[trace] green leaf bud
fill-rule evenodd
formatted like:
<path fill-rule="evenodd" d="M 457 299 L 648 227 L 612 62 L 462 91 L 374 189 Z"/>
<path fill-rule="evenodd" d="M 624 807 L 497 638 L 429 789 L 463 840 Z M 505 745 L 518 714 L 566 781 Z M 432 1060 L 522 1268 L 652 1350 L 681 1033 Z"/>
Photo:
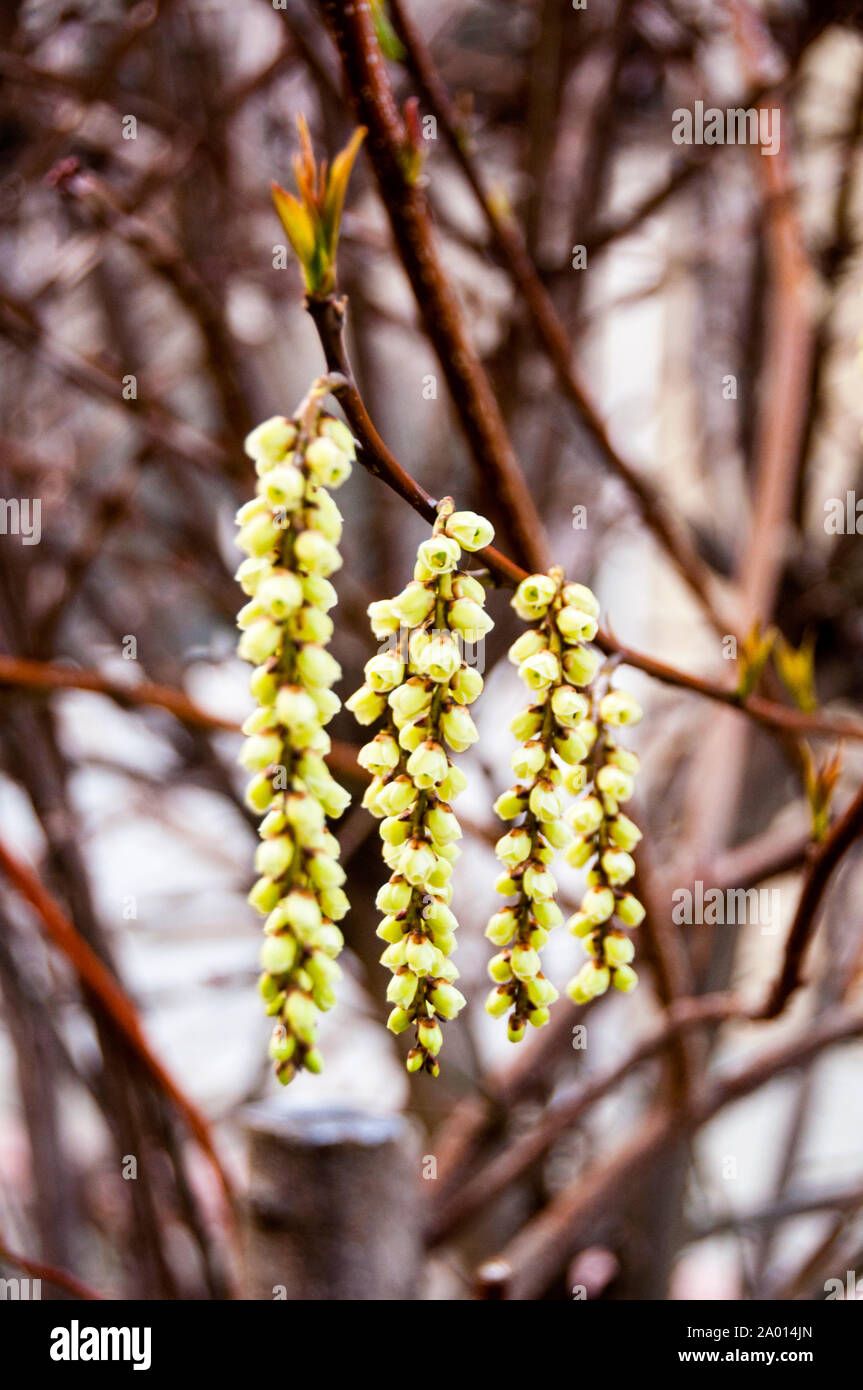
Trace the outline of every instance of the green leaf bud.
<path fill-rule="evenodd" d="M 584 911 L 579 911 L 570 916 L 566 924 L 567 930 L 573 935 L 582 939 L 590 935 L 596 928 L 596 923 Z"/>
<path fill-rule="evenodd" d="M 290 1061 L 296 1051 L 296 1038 L 288 1033 L 283 1023 L 277 1023 L 271 1036 L 268 1047 L 268 1053 L 271 1060 L 278 1062 Z"/>
<path fill-rule="evenodd" d="M 556 721 L 566 727 L 576 727 L 579 723 L 588 713 L 589 707 L 587 699 L 571 686 L 562 684 L 551 693 L 551 705 Z"/>
<path fill-rule="evenodd" d="M 592 835 L 598 830 L 603 821 L 603 808 L 599 799 L 590 795 L 567 811 L 567 819 L 577 833 L 584 835 Z"/>
<path fill-rule="evenodd" d="M 426 886 L 437 865 L 437 858 L 431 846 L 424 841 L 414 839 L 407 842 L 399 856 L 399 869 L 401 874 L 409 883 L 419 886 Z"/>
<path fill-rule="evenodd" d="M 335 886 L 330 886 L 321 890 L 320 897 L 321 907 L 326 916 L 335 921 L 341 921 L 349 910 L 350 903 L 342 888 Z"/>
<path fill-rule="evenodd" d="M 406 934 L 404 921 L 398 919 L 394 914 L 383 917 L 376 930 L 376 934 L 379 938 L 392 944 L 400 942 Z"/>
<path fill-rule="evenodd" d="M 536 782 L 529 793 L 529 806 L 531 811 L 538 819 L 548 821 L 555 820 L 561 816 L 562 810 L 560 799 L 548 780 L 543 779 Z"/>
<path fill-rule="evenodd" d="M 525 893 L 532 901 L 552 899 L 557 890 L 557 883 L 552 873 L 544 868 L 537 868 L 534 864 L 529 864 L 525 871 L 523 878 L 523 885 Z"/>
<path fill-rule="evenodd" d="M 437 786 L 437 793 L 441 800 L 451 803 L 465 788 L 467 784 L 467 779 L 461 768 L 451 765 L 446 776 Z"/>
<path fill-rule="evenodd" d="M 550 930 L 562 923 L 563 919 L 563 914 L 559 906 L 552 898 L 534 901 L 532 908 L 533 914 L 542 929 Z"/>
<path fill-rule="evenodd" d="M 267 915 L 275 906 L 279 899 L 280 893 L 279 884 L 264 876 L 256 882 L 248 895 L 247 900 L 252 907 L 263 915 Z"/>
<path fill-rule="evenodd" d="M 316 1018 L 316 1011 L 313 1001 L 309 996 L 298 989 L 294 989 L 288 992 L 285 1007 L 285 1016 L 292 1030 L 302 1042 L 313 1045 L 317 1037 Z"/>
<path fill-rule="evenodd" d="M 325 648 L 312 644 L 301 647 L 297 655 L 296 662 L 298 673 L 303 684 L 310 687 L 329 687 L 341 677 L 341 669 L 338 663 Z"/>
<path fill-rule="evenodd" d="M 511 758 L 511 767 L 515 776 L 521 780 L 531 780 L 544 768 L 547 758 L 547 752 L 541 741 L 537 740 L 525 744 L 521 747 L 516 749 Z"/>
<path fill-rule="evenodd" d="M 562 818 L 555 821 L 540 821 L 540 829 L 543 836 L 554 849 L 565 849 L 572 840 L 572 833 Z"/>
<path fill-rule="evenodd" d="M 396 941 L 389 944 L 381 954 L 379 958 L 380 963 L 388 969 L 394 972 L 406 963 L 406 937 L 402 937 Z"/>
<path fill-rule="evenodd" d="M 507 653 L 508 659 L 514 664 L 518 666 L 526 659 L 538 653 L 546 648 L 547 642 L 545 634 L 537 629 L 529 629 L 520 635 L 510 646 Z"/>

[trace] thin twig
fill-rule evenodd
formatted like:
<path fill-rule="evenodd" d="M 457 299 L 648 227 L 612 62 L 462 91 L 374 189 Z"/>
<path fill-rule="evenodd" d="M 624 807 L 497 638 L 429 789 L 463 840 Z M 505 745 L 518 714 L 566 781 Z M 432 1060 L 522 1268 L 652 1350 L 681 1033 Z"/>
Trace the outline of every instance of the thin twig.
<path fill-rule="evenodd" d="M 423 189 L 408 169 L 413 153 L 409 135 L 397 107 L 376 36 L 369 0 L 344 5 L 334 0 L 317 0 L 340 55 L 347 90 L 359 123 L 368 129 L 367 148 L 400 258 L 414 293 L 427 334 L 435 350 L 484 485 L 493 489 L 505 526 L 519 556 L 533 569 L 543 569 L 547 563 L 544 529 L 532 495 L 521 470 L 488 378 L 468 333 L 463 310 L 442 267 Z"/>
<path fill-rule="evenodd" d="M 98 999 L 101 1009 L 117 1028 L 162 1092 L 170 1099 L 211 1163 L 230 1206 L 234 1203 L 232 1189 L 213 1144 L 208 1125 L 202 1114 L 184 1093 L 152 1051 L 142 1029 L 134 1006 L 118 981 L 83 938 L 30 868 L 12 856 L 0 842 L 0 871 L 36 912 L 47 933 L 69 961 L 81 982 Z"/>
<path fill-rule="evenodd" d="M 576 412 L 604 463 L 626 486 L 644 522 L 697 599 L 711 623 L 722 635 L 729 631 L 729 621 L 719 616 L 709 589 L 714 576 L 693 545 L 685 529 L 656 488 L 631 465 L 616 448 L 573 363 L 573 349 L 562 320 L 533 263 L 514 219 L 498 208 L 486 188 L 445 85 L 420 34 L 400 0 L 390 0 L 394 23 L 405 48 L 407 61 L 426 104 L 438 120 L 453 153 L 478 201 L 499 253 L 528 308 L 537 334 L 555 370 L 560 388 Z"/>
<path fill-rule="evenodd" d="M 74 1298 L 90 1301 L 102 1301 L 107 1296 L 100 1293 L 68 1271 L 57 1266 L 33 1259 L 11 1251 L 0 1239 L 0 1260 L 22 1271 L 32 1278 L 43 1280 L 63 1290 Z"/>

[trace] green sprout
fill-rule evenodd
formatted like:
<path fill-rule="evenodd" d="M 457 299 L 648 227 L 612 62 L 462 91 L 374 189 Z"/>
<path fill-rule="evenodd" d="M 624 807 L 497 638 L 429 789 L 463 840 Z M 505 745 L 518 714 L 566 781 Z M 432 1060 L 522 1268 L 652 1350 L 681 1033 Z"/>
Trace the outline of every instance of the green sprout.
<path fill-rule="evenodd" d="M 276 210 L 301 267 L 307 292 L 311 296 L 322 297 L 334 292 L 336 281 L 336 256 L 343 205 L 353 164 L 366 132 L 365 127 L 358 127 L 345 147 L 333 160 L 330 167 L 325 159 L 317 166 L 307 124 L 302 114 L 297 120 L 301 150 L 294 158 L 293 165 L 299 198 L 288 192 L 274 181 L 271 190 Z"/>

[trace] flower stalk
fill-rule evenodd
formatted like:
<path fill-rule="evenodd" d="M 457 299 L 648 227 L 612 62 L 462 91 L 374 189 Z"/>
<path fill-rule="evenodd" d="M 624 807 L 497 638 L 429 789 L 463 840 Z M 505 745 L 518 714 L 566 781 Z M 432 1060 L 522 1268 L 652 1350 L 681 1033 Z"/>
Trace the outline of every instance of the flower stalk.
<path fill-rule="evenodd" d="M 636 949 L 625 929 L 640 926 L 646 911 L 637 897 L 627 888 L 636 868 L 632 855 L 642 833 L 621 808 L 631 798 L 639 758 L 620 743 L 618 730 L 639 721 L 643 713 L 634 698 L 624 691 L 608 689 L 604 694 L 593 692 L 593 738 L 589 761 L 590 779 L 584 798 L 568 810 L 567 818 L 577 836 L 566 852 L 567 862 L 579 869 L 591 865 L 587 877 L 588 885 L 579 910 L 567 921 L 567 929 L 581 940 L 589 958 L 567 986 L 567 994 L 575 1004 L 584 1004 L 608 991 L 609 985 L 625 993 L 635 988 L 638 977 L 631 964 Z"/>
<path fill-rule="evenodd" d="M 380 961 L 393 972 L 386 996 L 393 1006 L 387 1025 L 396 1035 L 413 1028 L 416 1040 L 407 1057 L 407 1070 L 438 1075 L 444 1023 L 456 1017 L 466 1001 L 455 985 L 459 973 L 452 960 L 458 923 L 451 909 L 453 866 L 460 852 L 456 843 L 462 833 L 451 804 L 467 782 L 450 754 L 464 752 L 479 737 L 469 710 L 484 685 L 480 673 L 464 660 L 464 644 L 480 642 L 493 625 L 484 610 L 483 584 L 460 568 L 461 552 L 483 549 L 493 538 L 492 525 L 472 512 L 455 512 L 451 498 L 440 503 L 432 536 L 420 545 L 413 579 L 397 597 L 369 605 L 373 633 L 387 645 L 366 663 L 364 685 L 345 703 L 363 727 L 383 720 L 383 728 L 360 750 L 359 762 L 373 775 L 362 804 L 379 819 L 383 858 L 392 873 L 375 900 L 383 916 L 376 933 L 387 944 Z"/>
<path fill-rule="evenodd" d="M 355 447 L 348 427 L 322 410 L 328 381 L 317 381 L 293 418 L 276 416 L 254 429 L 244 444 L 258 475 L 256 496 L 237 513 L 237 544 L 246 556 L 235 576 L 249 599 L 237 618 L 242 632 L 237 653 L 255 666 L 249 685 L 257 706 L 242 728 L 247 737 L 239 761 L 253 775 L 246 792 L 247 804 L 262 817 L 256 863 L 259 876 L 248 898 L 265 920 L 260 989 L 268 1014 L 276 1020 L 269 1048 L 278 1079 L 286 1085 L 301 1068 L 318 1073 L 323 1063 L 317 1044 L 317 1016 L 335 1003 L 334 985 L 340 973 L 336 960 L 344 942 L 338 923 L 348 910 L 338 844 L 326 822 L 343 814 L 351 797 L 331 776 L 325 761 L 331 743 L 325 728 L 341 705 L 332 687 L 342 672 L 327 648 L 334 626 L 328 612 L 337 602 L 330 576 L 340 568 L 341 515 L 329 492 L 349 477 Z"/>
<path fill-rule="evenodd" d="M 518 587 L 512 603 L 520 617 L 531 625 L 510 648 L 509 654 L 534 701 L 515 718 L 510 727 L 520 742 L 510 761 L 517 780 L 495 803 L 495 812 L 512 826 L 498 841 L 494 851 L 505 867 L 496 884 L 497 892 L 515 899 L 491 916 L 485 936 L 500 948 L 487 967 L 494 986 L 485 1005 L 492 1017 L 508 1015 L 508 1037 L 513 1043 L 522 1040 L 528 1023 L 539 1028 L 549 1021 L 549 1006 L 557 997 L 557 990 L 542 972 L 540 954 L 552 929 L 564 920 L 555 898 L 557 884 L 551 869 L 556 851 L 568 845 L 573 836 L 563 817 L 563 795 L 581 790 L 587 780 L 583 763 L 591 746 L 590 704 L 580 688 L 589 684 L 600 660 L 587 644 L 597 635 L 598 602 L 584 585 L 567 584 L 559 567 L 546 574 L 529 575 Z"/>

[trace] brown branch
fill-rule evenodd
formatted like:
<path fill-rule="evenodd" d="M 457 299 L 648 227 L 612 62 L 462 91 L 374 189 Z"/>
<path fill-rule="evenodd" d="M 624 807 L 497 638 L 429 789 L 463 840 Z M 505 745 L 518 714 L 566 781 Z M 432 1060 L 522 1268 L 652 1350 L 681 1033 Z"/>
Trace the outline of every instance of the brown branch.
<path fill-rule="evenodd" d="M 234 1203 L 231 1187 L 214 1147 L 207 1122 L 194 1104 L 186 1096 L 152 1051 L 142 1029 L 134 1006 L 118 981 L 80 934 L 30 868 L 13 857 L 0 842 L 0 870 L 21 896 L 34 908 L 46 932 L 71 964 L 81 983 L 95 996 L 105 1016 L 110 1019 L 162 1092 L 170 1099 L 211 1163 L 230 1206 Z"/>
<path fill-rule="evenodd" d="M 74 1298 L 91 1301 L 102 1301 L 105 1297 L 65 1269 L 15 1253 L 8 1249 L 4 1241 L 0 1238 L 0 1260 L 22 1271 L 30 1277 L 42 1280 L 63 1290 Z"/>
<path fill-rule="evenodd" d="M 123 381 L 102 365 L 75 353 L 64 344 L 52 339 L 30 306 L 16 299 L 0 286 L 0 332 L 22 350 L 32 354 L 60 378 L 91 396 L 105 401 L 131 415 L 148 441 L 207 471 L 238 470 L 238 465 L 229 452 L 221 448 L 207 436 L 174 415 L 156 400 L 123 400 Z"/>
<path fill-rule="evenodd" d="M 560 389 L 573 407 L 606 466 L 621 480 L 634 499 L 643 521 L 701 605 L 711 624 L 724 635 L 729 629 L 729 622 L 718 615 L 710 591 L 712 573 L 696 550 L 685 529 L 658 490 L 629 463 L 615 447 L 573 364 L 573 347 L 553 301 L 538 274 L 514 219 L 499 209 L 488 193 L 445 85 L 420 34 L 400 0 L 390 0 L 394 24 L 405 47 L 408 63 L 424 100 L 441 125 L 451 149 L 477 199 L 499 253 L 528 308 L 536 332 L 556 372 Z"/>
<path fill-rule="evenodd" d="M 318 331 L 328 369 L 334 375 L 329 386 L 343 406 L 348 421 L 360 445 L 360 462 L 372 475 L 380 479 L 428 521 L 434 521 L 437 502 L 400 465 L 378 433 L 361 398 L 353 376 L 344 343 L 344 333 L 347 305 L 345 297 L 307 297 L 306 306 Z M 736 691 L 682 671 L 623 645 L 607 631 L 600 630 L 595 642 L 604 652 L 666 684 L 715 700 L 747 716 L 769 729 L 816 736 L 863 740 L 863 723 L 852 718 L 804 712 L 753 694 L 743 701 Z M 505 586 L 516 586 L 527 573 L 493 546 L 477 553 L 494 577 Z"/>
<path fill-rule="evenodd" d="M 168 686 L 145 680 L 130 684 L 107 677 L 96 671 L 58 665 L 0 654 L 0 687 L 9 686 L 47 692 L 60 689 L 83 690 L 105 695 L 123 708 L 152 707 L 164 709 L 187 726 L 212 731 L 241 732 L 241 724 L 204 710 L 183 692 Z M 365 780 L 366 775 L 356 762 L 356 749 L 348 743 L 333 740 L 327 760 L 331 767 L 343 775 Z"/>
<path fill-rule="evenodd" d="M 784 705 L 754 694 L 742 700 L 737 691 L 683 671 L 624 645 L 606 631 L 600 630 L 595 643 L 609 655 L 615 655 L 624 663 L 642 671 L 660 682 L 701 695 L 746 715 L 764 727 L 799 734 L 822 737 L 863 739 L 863 723 L 853 717 L 835 716 L 808 712 Z"/>
<path fill-rule="evenodd" d="M 136 251 L 151 271 L 169 286 L 197 325 L 213 381 L 219 394 L 225 423 L 237 441 L 241 442 L 254 423 L 248 408 L 239 375 L 236 345 L 217 300 L 186 257 L 181 247 L 171 240 L 160 227 L 151 226 L 124 206 L 108 184 L 90 171 L 82 171 L 70 165 L 68 171 L 54 182 L 62 194 L 76 201 L 87 213 L 95 226 Z"/>
<path fill-rule="evenodd" d="M 436 520 L 438 500 L 434 498 L 403 469 L 379 435 L 367 411 L 355 382 L 344 344 L 344 333 L 347 304 L 346 296 L 306 297 L 306 306 L 317 329 L 329 371 L 335 375 L 330 384 L 332 392 L 340 400 L 351 428 L 361 445 L 361 462 L 367 471 L 384 482 L 431 524 Z M 505 585 L 515 587 L 528 573 L 492 546 L 477 553 L 493 575 Z"/>
<path fill-rule="evenodd" d="M 35 690 L 76 689 L 104 694 L 123 707 L 152 706 L 163 708 L 187 725 L 209 730 L 240 731 L 235 722 L 205 711 L 182 692 L 150 681 L 142 681 L 130 684 L 104 676 L 99 672 L 45 663 L 23 658 L 0 655 L 0 686 L 18 686 Z"/>
<path fill-rule="evenodd" d="M 685 1134 L 691 1133 L 712 1119 L 719 1111 L 788 1070 L 806 1065 L 826 1047 L 863 1035 L 863 1012 L 813 1025 L 802 1038 L 796 1038 L 764 1054 L 728 1077 L 720 1078 L 706 1094 L 685 1111 L 654 1107 L 645 1120 L 641 1131 L 610 1156 L 605 1154 L 563 1189 L 541 1213 L 522 1228 L 505 1251 L 480 1271 L 479 1281 L 487 1286 L 491 1265 L 495 1266 L 496 1297 L 527 1301 L 540 1295 L 567 1259 L 590 1233 L 596 1223 L 617 1207 L 620 1192 L 634 1181 L 644 1181 L 649 1168 Z"/>
<path fill-rule="evenodd" d="M 493 489 L 508 533 L 519 556 L 535 571 L 547 564 L 544 531 L 536 506 L 515 454 L 488 378 L 467 330 L 463 309 L 441 265 L 425 194 L 408 169 L 412 151 L 405 126 L 397 107 L 378 43 L 368 0 L 345 5 L 333 0 L 317 0 L 340 55 L 346 86 L 358 120 L 368 131 L 367 148 L 400 257 L 414 293 L 427 335 L 437 354 L 459 418 L 485 487 Z"/>
<path fill-rule="evenodd" d="M 786 943 L 784 962 L 759 1017 L 770 1020 L 781 1013 L 790 996 L 804 982 L 802 973 L 805 956 L 816 926 L 818 910 L 832 874 L 847 850 L 863 833 L 863 788 L 861 788 L 845 812 L 835 823 L 826 837 L 812 852 L 795 914 Z"/>
<path fill-rule="evenodd" d="M 558 1137 L 577 1122 L 587 1110 L 615 1088 L 634 1070 L 655 1057 L 684 1032 L 700 1024 L 745 1016 L 745 1007 L 730 995 L 714 995 L 696 999 L 679 999 L 668 1009 L 663 1026 L 652 1036 L 640 1044 L 616 1067 L 553 1102 L 531 1129 L 473 1173 L 469 1180 L 459 1185 L 434 1212 L 427 1233 L 428 1244 L 434 1245 L 444 1241 L 458 1228 L 519 1179 L 545 1155 Z"/>

